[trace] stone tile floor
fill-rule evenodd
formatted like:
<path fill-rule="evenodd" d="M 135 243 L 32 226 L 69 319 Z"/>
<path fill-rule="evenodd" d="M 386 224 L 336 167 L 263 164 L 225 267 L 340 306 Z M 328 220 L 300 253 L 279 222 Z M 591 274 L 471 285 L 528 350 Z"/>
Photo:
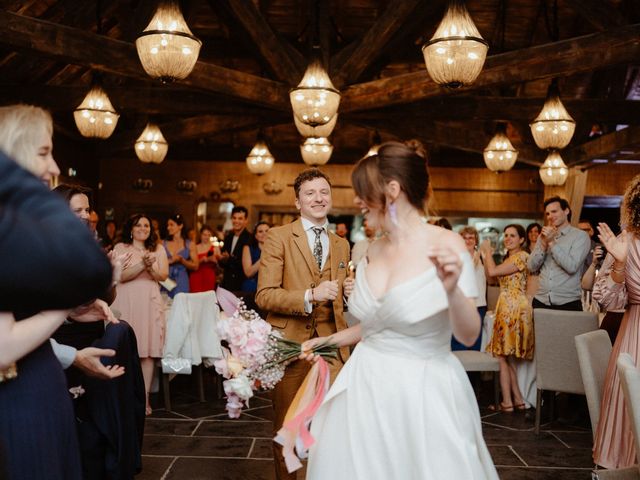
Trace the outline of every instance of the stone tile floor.
<path fill-rule="evenodd" d="M 136 480 L 273 480 L 272 453 L 272 413 L 268 394 L 258 396 L 251 401 L 251 405 L 238 420 L 229 420 L 225 412 L 223 399 L 216 399 L 212 375 L 207 371 L 205 378 L 207 402 L 201 403 L 197 400 L 195 382 L 191 377 L 180 377 L 171 382 L 172 411 L 166 411 L 160 404 L 146 423 L 143 450 L 143 470 Z M 506 480 L 552 479 L 557 480 L 590 480 L 593 466 L 591 457 L 592 437 L 588 421 L 567 423 L 545 422 L 538 437 L 534 433 L 532 415 L 489 411 L 484 393 L 491 393 L 491 383 L 483 383 L 480 402 L 484 436 L 501 479 Z M 304 472 L 299 472 L 298 479 L 304 479 Z"/>

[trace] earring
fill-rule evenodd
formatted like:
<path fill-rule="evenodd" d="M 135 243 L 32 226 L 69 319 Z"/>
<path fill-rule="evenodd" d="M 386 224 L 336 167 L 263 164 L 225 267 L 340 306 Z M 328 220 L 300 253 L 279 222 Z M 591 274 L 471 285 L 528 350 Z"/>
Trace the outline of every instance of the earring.
<path fill-rule="evenodd" d="M 391 220 L 393 224 L 397 226 L 398 225 L 397 208 L 394 202 L 393 202 L 389 204 L 388 209 L 390 217 Z"/>
<path fill-rule="evenodd" d="M 130 236 L 131 240 L 133 240 L 133 234 L 131 231 Z"/>

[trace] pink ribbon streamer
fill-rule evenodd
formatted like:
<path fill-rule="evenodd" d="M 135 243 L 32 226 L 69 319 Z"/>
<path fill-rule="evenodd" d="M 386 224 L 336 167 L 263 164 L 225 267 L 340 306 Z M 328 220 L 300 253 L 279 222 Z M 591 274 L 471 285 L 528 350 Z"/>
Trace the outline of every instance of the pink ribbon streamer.
<path fill-rule="evenodd" d="M 329 388 L 329 370 L 327 362 L 321 357 L 313 366 L 295 396 L 294 401 L 286 415 L 284 424 L 273 440 L 283 446 L 283 455 L 289 474 L 303 467 L 300 458 L 306 458 L 309 448 L 315 441 L 309 430 L 312 418 L 320 407 Z"/>

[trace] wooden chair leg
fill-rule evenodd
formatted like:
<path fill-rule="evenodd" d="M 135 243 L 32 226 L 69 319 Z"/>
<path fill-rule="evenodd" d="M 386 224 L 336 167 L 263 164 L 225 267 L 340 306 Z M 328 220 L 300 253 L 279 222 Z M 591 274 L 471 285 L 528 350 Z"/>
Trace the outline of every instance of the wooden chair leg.
<path fill-rule="evenodd" d="M 535 429 L 534 427 L 535 434 L 539 434 L 540 428 L 541 417 L 542 395 L 542 390 L 538 389 L 537 388 L 536 402 L 535 425 Z"/>
<path fill-rule="evenodd" d="M 198 369 L 197 376 L 197 383 L 199 398 L 200 402 L 204 402 L 207 400 L 205 399 L 204 384 L 203 378 L 204 372 L 204 367 L 202 364 L 196 367 L 194 367 Z"/>
<path fill-rule="evenodd" d="M 170 379 L 168 374 L 165 374 L 161 372 L 164 401 L 164 405 L 166 410 L 169 411 L 171 410 L 170 389 L 169 382 L 170 384 Z"/>

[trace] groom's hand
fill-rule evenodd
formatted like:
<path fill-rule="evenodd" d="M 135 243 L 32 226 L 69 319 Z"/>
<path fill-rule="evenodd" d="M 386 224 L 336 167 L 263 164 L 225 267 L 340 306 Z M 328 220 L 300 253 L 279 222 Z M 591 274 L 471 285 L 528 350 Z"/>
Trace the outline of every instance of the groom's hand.
<path fill-rule="evenodd" d="M 328 280 L 321 283 L 313 289 L 313 300 L 321 302 L 329 300 L 332 301 L 336 299 L 338 294 L 338 280 L 328 281 Z"/>

